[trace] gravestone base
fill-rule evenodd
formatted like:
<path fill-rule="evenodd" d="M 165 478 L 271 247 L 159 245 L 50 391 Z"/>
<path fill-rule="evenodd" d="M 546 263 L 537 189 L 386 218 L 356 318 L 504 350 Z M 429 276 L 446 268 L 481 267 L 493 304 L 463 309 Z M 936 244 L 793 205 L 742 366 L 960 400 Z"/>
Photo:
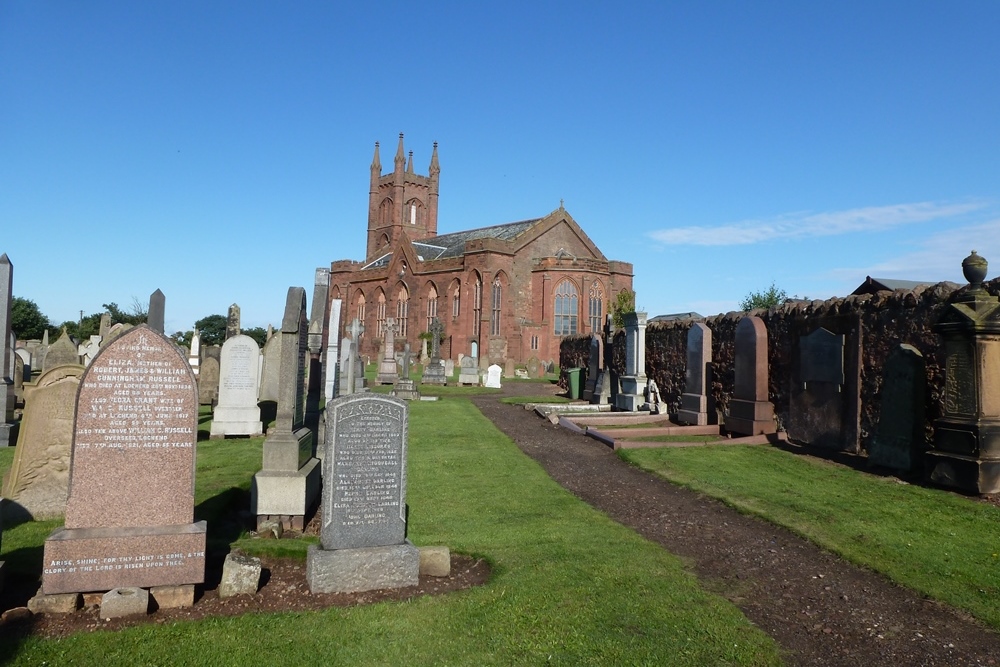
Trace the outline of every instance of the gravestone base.
<path fill-rule="evenodd" d="M 393 359 L 383 359 L 380 364 L 379 370 L 376 379 L 377 385 L 393 385 L 399 378 L 396 361 Z"/>
<path fill-rule="evenodd" d="M 601 369 L 597 376 L 593 393 L 590 403 L 599 405 L 616 404 L 617 392 L 614 390 L 617 382 L 617 378 L 613 372 Z"/>
<path fill-rule="evenodd" d="M 681 401 L 681 406 L 677 413 L 677 421 L 683 424 L 698 425 L 700 426 L 712 424 L 715 420 L 708 410 L 708 396 L 697 394 L 682 394 Z"/>
<path fill-rule="evenodd" d="M 730 433 L 748 436 L 776 433 L 776 428 L 773 405 L 769 402 L 732 399 L 730 403 L 730 413 L 724 420 L 726 430 Z"/>
<path fill-rule="evenodd" d="M 258 517 L 258 522 L 281 516 L 282 527 L 288 529 L 302 530 L 305 516 L 315 503 L 319 495 L 321 486 L 321 467 L 319 459 L 313 457 L 297 471 L 260 470 L 254 477 L 251 492 L 251 512 Z"/>
<path fill-rule="evenodd" d="M 973 457 L 931 450 L 926 455 L 928 479 L 935 484 L 977 494 L 991 494 L 1000 492 L 1000 460 L 984 460 Z"/>
<path fill-rule="evenodd" d="M 419 584 L 420 557 L 419 550 L 407 539 L 403 544 L 387 546 L 326 550 L 317 545 L 311 545 L 308 550 L 306 576 L 311 593 L 353 592 L 413 586 Z"/>
<path fill-rule="evenodd" d="M 4 423 L 0 424 L 0 447 L 7 447 L 16 445 L 20 421 L 13 423 Z"/>
<path fill-rule="evenodd" d="M 421 384 L 427 384 L 445 386 L 447 383 L 447 378 L 444 366 L 440 359 L 430 361 L 424 372 L 421 380 Z"/>
<path fill-rule="evenodd" d="M 644 392 L 648 379 L 644 376 L 623 376 L 621 379 L 621 389 L 615 398 L 615 407 L 619 410 L 632 412 L 639 411 L 646 403 Z"/>
<path fill-rule="evenodd" d="M 402 379 L 395 383 L 393 390 L 390 393 L 390 395 L 405 400 L 420 400 L 420 394 L 417 388 L 415 381 L 407 379 Z"/>
<path fill-rule="evenodd" d="M 479 373 L 477 368 L 467 367 L 462 367 L 457 382 L 459 386 L 478 386 L 480 381 Z"/>
<path fill-rule="evenodd" d="M 97 528 L 57 529 L 46 540 L 44 546 L 42 592 L 46 595 L 108 590 L 124 587 L 150 588 L 154 586 L 196 584 L 204 581 L 205 566 L 206 522 L 201 521 L 185 525 L 121 528 Z"/>
<path fill-rule="evenodd" d="M 252 407 L 236 407 L 218 406 L 214 412 L 210 433 L 210 439 L 219 439 L 229 436 L 248 436 L 253 437 L 262 435 L 263 431 L 262 424 L 260 420 L 260 408 L 256 405 Z"/>

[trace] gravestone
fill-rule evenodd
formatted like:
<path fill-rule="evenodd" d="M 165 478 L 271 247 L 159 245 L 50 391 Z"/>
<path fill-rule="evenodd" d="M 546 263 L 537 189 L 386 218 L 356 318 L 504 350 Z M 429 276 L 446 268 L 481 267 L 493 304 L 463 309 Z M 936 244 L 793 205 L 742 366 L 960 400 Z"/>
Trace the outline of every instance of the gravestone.
<path fill-rule="evenodd" d="M 860 377 L 861 371 L 860 324 L 856 315 L 842 315 L 811 319 L 808 326 L 817 327 L 807 335 L 800 335 L 792 354 L 793 364 L 789 400 L 788 436 L 790 440 L 818 447 L 855 453 L 859 451 L 860 435 Z"/>
<path fill-rule="evenodd" d="M 327 349 L 324 364 L 324 395 L 327 402 L 331 401 L 339 395 L 339 378 L 341 370 L 340 346 L 341 342 L 340 326 L 342 301 L 338 299 L 332 299 L 330 305 L 330 311 L 328 325 L 328 338 Z"/>
<path fill-rule="evenodd" d="M 380 385 L 393 385 L 399 378 L 397 364 L 395 359 L 394 344 L 396 329 L 396 322 L 395 318 L 390 317 L 386 318 L 385 331 L 383 343 L 384 347 L 383 353 L 381 356 L 376 382 Z"/>
<path fill-rule="evenodd" d="M 170 339 L 143 324 L 128 331 L 101 351 L 81 376 L 77 398 L 65 527 L 55 530 L 45 542 L 41 588 L 45 595 L 116 589 L 121 587 L 192 586 L 204 580 L 206 523 L 193 521 L 195 461 L 198 410 L 195 379 L 184 355 Z"/>
<path fill-rule="evenodd" d="M 211 438 L 222 438 L 228 436 L 257 436 L 263 434 L 258 403 L 260 362 L 260 353 L 256 341 L 251 337 L 241 334 L 226 339 L 222 347 L 219 368 L 219 386 L 218 403 L 214 411 L 210 434 Z"/>
<path fill-rule="evenodd" d="M 1000 374 L 1000 299 L 990 294 L 982 285 L 987 273 L 987 261 L 974 251 L 963 262 L 963 272 L 969 283 L 968 288 L 954 291 L 933 329 L 942 337 L 945 366 L 945 375 L 942 396 L 942 416 L 935 420 L 933 448 L 927 453 L 927 473 L 931 482 L 979 494 L 1000 493 L 1000 390 L 996 384 Z"/>
<path fill-rule="evenodd" d="M 636 412 L 644 405 L 644 392 L 647 381 L 645 373 L 645 335 L 647 312 L 633 312 L 624 314 L 626 341 L 626 371 L 624 376 L 620 378 L 621 388 L 616 397 L 616 406 L 619 410 Z"/>
<path fill-rule="evenodd" d="M 24 385 L 24 372 L 25 368 L 23 360 L 19 354 L 12 354 L 11 357 L 14 363 L 14 367 L 12 377 L 13 382 L 12 385 L 15 398 L 15 415 L 18 409 L 23 407 L 24 403 L 24 395 L 23 391 Z"/>
<path fill-rule="evenodd" d="M 218 402 L 219 382 L 219 362 L 215 357 L 207 356 L 201 366 L 198 378 L 199 400 L 199 405 L 206 405 L 213 406 Z"/>
<path fill-rule="evenodd" d="M 353 342 L 350 338 L 344 338 L 341 343 L 340 356 L 340 367 L 341 369 L 338 386 L 338 396 L 345 396 L 354 393 L 354 370 L 355 366 L 352 354 Z"/>
<path fill-rule="evenodd" d="M 880 393 L 881 409 L 876 433 L 869 447 L 869 464 L 910 472 L 920 463 L 925 449 L 924 423 L 926 380 L 925 362 L 921 353 L 911 345 L 901 344 L 889 356 L 884 366 L 882 387 Z"/>
<path fill-rule="evenodd" d="M 493 364 L 488 367 L 487 371 L 486 380 L 484 386 L 490 388 L 501 388 L 501 378 L 502 370 L 500 366 L 496 364 Z"/>
<path fill-rule="evenodd" d="M 13 347 L 10 343 L 11 333 L 11 320 L 13 267 L 5 253 L 0 258 L 0 337 L 0 407 L 0 447 L 6 447 L 14 443 L 17 434 L 14 417 L 15 399 L 13 384 Z"/>
<path fill-rule="evenodd" d="M 200 351 L 201 347 L 200 342 L 200 332 L 195 327 L 192 337 L 189 349 L 188 360 L 194 374 L 197 378 L 200 372 L 200 362 L 201 356 Z"/>
<path fill-rule="evenodd" d="M 234 303 L 228 309 L 227 317 L 226 340 L 233 337 L 241 334 L 241 318 L 240 307 Z"/>
<path fill-rule="evenodd" d="M 582 399 L 588 402 L 592 401 L 599 374 L 603 366 L 603 345 L 599 335 L 594 334 L 591 338 L 585 387 L 583 392 Z M 530 364 L 529 367 L 529 375 L 533 376 L 530 371 Z M 536 361 L 536 374 L 537 372 L 537 359 Z"/>
<path fill-rule="evenodd" d="M 471 356 L 464 356 L 461 361 L 459 376 L 457 381 L 460 386 L 478 386 L 480 381 L 479 371 L 476 358 Z"/>
<path fill-rule="evenodd" d="M 337 398 L 327 408 L 327 437 L 323 476 L 324 484 L 321 512 L 320 545 L 309 546 L 306 577 L 311 593 L 350 592 L 417 585 L 419 578 L 419 552 L 406 538 L 406 491 L 408 416 L 406 404 L 398 399 L 370 394 Z"/>
<path fill-rule="evenodd" d="M 756 316 L 742 318 L 736 327 L 735 336 L 735 385 L 733 397 L 729 405 L 729 414 L 725 418 L 725 426 L 727 431 L 734 434 L 747 436 L 776 433 L 773 405 L 768 401 L 768 361 L 767 332 L 764 322 Z"/>
<path fill-rule="evenodd" d="M 102 336 L 101 345 L 105 346 L 133 327 L 133 324 L 117 323 L 109 327 L 106 336 Z"/>
<path fill-rule="evenodd" d="M 37 347 L 31 349 L 31 345 L 32 341 L 29 341 L 29 347 L 32 353 L 32 365 L 33 373 L 37 375 L 45 369 L 45 359 L 50 345 L 49 336 L 49 330 L 45 328 L 41 342 Z"/>
<path fill-rule="evenodd" d="M 535 379 L 544 377 L 545 373 L 544 369 L 544 365 L 540 362 L 538 358 L 533 356 L 528 361 L 526 365 L 527 367 L 528 376 Z"/>
<path fill-rule="evenodd" d="M 443 326 L 439 319 L 435 317 L 432 321 L 430 329 L 431 337 L 431 358 L 422 376 L 421 384 L 430 384 L 443 386 L 447 384 L 447 378 L 442 360 L 440 354 L 440 342 L 443 331 Z"/>
<path fill-rule="evenodd" d="M 103 339 L 107 338 L 110 332 L 111 324 L 111 315 L 107 311 L 101 314 L 99 322 L 99 328 L 98 335 Z"/>
<path fill-rule="evenodd" d="M 505 360 L 503 371 L 503 377 L 510 378 L 514 377 L 516 365 L 513 359 L 509 358 Z"/>
<path fill-rule="evenodd" d="M 394 396 L 403 400 L 420 400 L 420 395 L 415 382 L 410 378 L 411 366 L 411 352 L 409 342 L 406 342 L 402 356 L 402 373 L 394 385 L 390 395 Z"/>
<path fill-rule="evenodd" d="M 15 349 L 15 354 L 21 359 L 23 376 L 22 377 L 23 382 L 28 382 L 32 381 L 32 377 L 33 369 L 31 352 L 25 347 L 19 347 Z"/>
<path fill-rule="evenodd" d="M 98 335 L 91 335 L 88 341 L 81 343 L 78 347 L 78 354 L 82 359 L 83 365 L 88 366 L 100 350 L 102 337 Z"/>
<path fill-rule="evenodd" d="M 147 314 L 147 325 L 152 329 L 160 333 L 164 333 L 165 303 L 165 296 L 160 289 L 156 289 L 150 296 Z"/>
<path fill-rule="evenodd" d="M 67 499 L 75 401 L 77 392 L 84 369 L 83 365 L 64 365 L 48 369 L 33 382 L 25 385 L 25 407 L 19 430 L 17 445 L 12 466 L 4 478 L 2 495 L 5 500 L 3 508 L 6 517 L 17 521 L 53 519 L 64 515 Z"/>
<path fill-rule="evenodd" d="M 711 378 L 711 362 L 712 332 L 704 323 L 692 323 L 687 335 L 687 360 L 685 390 L 681 397 L 681 406 L 676 419 L 681 423 L 697 425 L 705 425 L 717 423 L 717 418 L 714 401 L 708 389 Z"/>
<path fill-rule="evenodd" d="M 77 347 L 70 337 L 65 328 L 63 328 L 62 333 L 55 343 L 49 346 L 44 360 L 43 371 L 57 366 L 68 364 L 76 365 L 82 363 Z"/>
<path fill-rule="evenodd" d="M 308 326 L 305 290 L 300 287 L 291 287 L 288 291 L 281 330 L 279 388 L 275 421 L 263 445 L 263 468 L 255 475 L 251 492 L 252 512 L 257 518 L 258 529 L 265 522 L 279 521 L 285 529 L 303 530 L 305 514 L 313 505 L 320 491 L 320 462 L 314 455 L 314 434 L 304 426 L 306 394 L 306 360 L 308 353 Z"/>
<path fill-rule="evenodd" d="M 281 336 L 273 336 L 266 341 L 262 351 L 262 358 L 263 362 L 261 376 L 259 395 L 259 402 L 276 402 L 278 397 L 281 354 Z"/>

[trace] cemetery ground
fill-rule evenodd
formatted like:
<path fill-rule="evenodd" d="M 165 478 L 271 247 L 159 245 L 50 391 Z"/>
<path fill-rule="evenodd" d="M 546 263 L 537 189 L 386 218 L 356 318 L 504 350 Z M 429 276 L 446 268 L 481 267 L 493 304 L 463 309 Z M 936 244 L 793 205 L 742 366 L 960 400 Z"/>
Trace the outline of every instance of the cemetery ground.
<path fill-rule="evenodd" d="M 545 394 L 545 384 L 504 382 L 504 389 L 422 388 L 444 396 L 439 402 L 411 402 L 408 489 L 410 537 L 417 545 L 447 545 L 457 555 L 457 582 L 423 582 L 413 598 L 385 599 L 379 595 L 311 596 L 304 584 L 304 557 L 313 535 L 268 541 L 249 534 L 248 489 L 261 460 L 261 439 L 201 440 L 198 451 L 196 519 L 208 519 L 210 565 L 234 547 L 263 558 L 271 576 L 259 594 L 219 602 L 210 573 L 203 594 L 192 608 L 108 623 L 87 611 L 63 617 L 55 637 L 46 635 L 48 620 L 0 625 L 0 661 L 18 664 L 242 664 L 250 661 L 292 664 L 616 664 L 739 665 L 778 664 L 885 665 L 1000 665 L 1000 514 L 994 505 L 943 491 L 907 485 L 824 460 L 763 447 L 719 446 L 624 451 L 620 456 L 593 439 L 555 427 L 515 404 L 498 402 L 500 395 Z M 59 521 L 8 525 L 0 558 L 7 561 L 6 610 L 14 582 L 39 576 L 42 543 Z M 0 468 L 9 467 L 12 451 L 0 451 Z"/>

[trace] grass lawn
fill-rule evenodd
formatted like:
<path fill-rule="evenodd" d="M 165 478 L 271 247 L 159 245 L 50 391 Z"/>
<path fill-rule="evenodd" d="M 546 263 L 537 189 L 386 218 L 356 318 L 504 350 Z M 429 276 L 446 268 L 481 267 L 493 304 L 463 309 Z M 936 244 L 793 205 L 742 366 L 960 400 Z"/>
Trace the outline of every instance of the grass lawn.
<path fill-rule="evenodd" d="M 836 554 L 885 575 L 900 584 L 971 613 L 994 628 L 1000 629 L 1000 508 L 946 491 L 899 483 L 895 478 L 884 478 L 770 447 L 734 445 L 691 449 L 647 449 L 621 450 L 618 455 L 671 481 L 722 500 L 740 510 L 788 528 Z"/>
<path fill-rule="evenodd" d="M 728 602 L 704 591 L 676 558 L 604 516 L 562 489 L 483 417 L 469 401 L 457 398 L 431 403 L 411 402 L 409 456 L 410 538 L 418 545 L 446 544 L 454 551 L 487 558 L 495 570 L 488 585 L 461 592 L 401 602 L 315 612 L 257 615 L 145 626 L 114 633 L 97 632 L 53 642 L 30 638 L 19 645 L 0 639 L 0 661 L 16 664 L 151 664 L 292 664 L 296 665 L 387 664 L 533 664 L 780 665 L 778 647 Z M 245 491 L 260 462 L 260 439 L 201 441 L 198 451 L 197 514 L 209 518 L 213 545 L 231 538 L 243 547 L 288 543 L 287 552 L 304 556 L 304 545 L 294 540 L 255 541 L 226 528 L 225 516 Z M 54 525 L 41 530 L 25 523 L 4 533 L 3 551 L 8 560 L 12 550 L 39 548 L 34 568 L 39 568 L 41 542 Z"/>

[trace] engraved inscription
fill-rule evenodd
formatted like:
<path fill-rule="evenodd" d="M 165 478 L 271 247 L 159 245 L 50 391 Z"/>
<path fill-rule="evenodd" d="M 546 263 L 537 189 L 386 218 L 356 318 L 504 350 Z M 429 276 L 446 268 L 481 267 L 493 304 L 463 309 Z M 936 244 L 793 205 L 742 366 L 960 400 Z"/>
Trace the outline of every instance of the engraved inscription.
<path fill-rule="evenodd" d="M 946 415 L 974 416 L 977 409 L 977 395 L 975 381 L 973 353 L 971 347 L 965 344 L 953 343 L 947 346 L 946 359 L 946 367 L 944 391 L 944 406 Z"/>
<path fill-rule="evenodd" d="M 233 341 L 226 349 L 228 361 L 225 375 L 221 379 L 223 387 L 228 390 L 239 391 L 256 391 L 257 374 L 257 359 L 259 352 L 255 344 L 242 341 Z"/>

